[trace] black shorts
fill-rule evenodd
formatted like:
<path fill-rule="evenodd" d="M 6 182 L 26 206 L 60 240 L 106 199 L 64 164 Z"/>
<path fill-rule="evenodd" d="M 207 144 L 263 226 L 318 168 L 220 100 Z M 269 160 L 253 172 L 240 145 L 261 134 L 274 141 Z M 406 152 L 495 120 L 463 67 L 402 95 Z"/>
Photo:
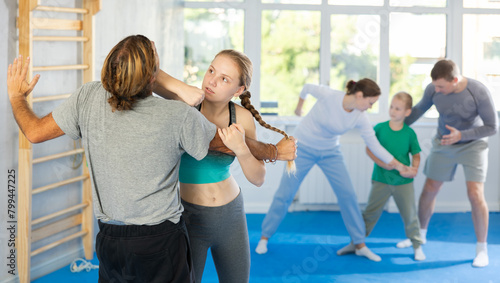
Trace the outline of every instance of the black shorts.
<path fill-rule="evenodd" d="M 184 220 L 181 218 L 177 224 L 168 221 L 155 225 L 117 225 L 107 224 L 99 221 L 100 230 L 96 238 L 96 253 L 99 260 L 99 283 L 130 282 L 158 283 L 173 282 L 194 282 L 194 273 L 192 267 L 192 263 L 190 247 Z"/>

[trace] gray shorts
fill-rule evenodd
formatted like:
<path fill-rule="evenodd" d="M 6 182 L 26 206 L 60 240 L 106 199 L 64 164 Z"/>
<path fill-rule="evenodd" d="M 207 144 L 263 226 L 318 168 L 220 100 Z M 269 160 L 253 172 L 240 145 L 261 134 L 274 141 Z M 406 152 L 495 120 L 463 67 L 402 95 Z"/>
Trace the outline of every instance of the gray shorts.
<path fill-rule="evenodd" d="M 487 141 L 481 139 L 462 144 L 444 145 L 440 145 L 440 139 L 434 138 L 431 145 L 433 145 L 425 164 L 424 173 L 428 178 L 438 181 L 452 181 L 456 171 L 457 165 L 462 164 L 466 181 L 481 182 L 485 182 L 488 164 L 488 145 Z"/>

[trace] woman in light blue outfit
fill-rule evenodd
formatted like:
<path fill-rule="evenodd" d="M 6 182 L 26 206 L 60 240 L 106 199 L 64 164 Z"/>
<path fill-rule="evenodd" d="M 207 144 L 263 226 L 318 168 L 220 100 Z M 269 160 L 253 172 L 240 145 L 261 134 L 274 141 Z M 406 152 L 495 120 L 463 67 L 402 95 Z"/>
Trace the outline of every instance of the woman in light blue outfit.
<path fill-rule="evenodd" d="M 379 143 L 365 111 L 370 108 L 378 99 L 381 93 L 380 89 L 374 81 L 365 78 L 357 82 L 349 81 L 346 87 L 347 93 L 332 89 L 327 86 L 307 84 L 302 89 L 296 111 L 297 116 L 301 115 L 302 106 L 308 94 L 312 95 L 317 98 L 317 102 L 308 114 L 301 120 L 294 133 L 298 143 L 295 175 L 283 174 L 280 185 L 275 195 L 270 208 L 262 224 L 262 236 L 256 249 L 257 253 L 262 254 L 267 252 L 267 241 L 273 235 L 284 218 L 293 199 L 303 180 L 312 167 L 316 164 L 323 171 L 336 195 L 343 220 L 352 241 L 349 245 L 337 251 L 338 255 L 353 253 L 360 256 L 364 256 L 374 261 L 381 261 L 380 257 L 368 249 L 365 244 L 365 226 L 354 189 L 344 162 L 340 147 L 339 139 L 341 135 L 352 129 L 357 128 L 369 149 L 380 159 L 400 171 L 408 169 L 400 163 L 388 152 Z"/>

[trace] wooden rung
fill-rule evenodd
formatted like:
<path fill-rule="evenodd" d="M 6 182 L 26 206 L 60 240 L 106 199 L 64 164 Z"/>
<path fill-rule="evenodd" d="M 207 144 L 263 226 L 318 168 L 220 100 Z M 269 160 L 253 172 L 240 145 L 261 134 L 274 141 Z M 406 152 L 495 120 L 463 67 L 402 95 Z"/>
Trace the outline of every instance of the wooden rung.
<path fill-rule="evenodd" d="M 49 6 L 38 6 L 34 9 L 37 11 L 42 11 L 57 12 L 74 13 L 83 14 L 87 14 L 88 12 L 88 10 L 87 9 L 79 8 L 61 7 Z"/>
<path fill-rule="evenodd" d="M 47 66 L 40 66 L 34 67 L 32 68 L 34 72 L 39 71 L 50 71 L 69 70 L 81 70 L 88 69 L 89 67 L 89 65 L 84 64 L 80 64 L 78 65 L 67 65 Z"/>
<path fill-rule="evenodd" d="M 82 214 L 77 214 L 65 218 L 55 222 L 34 230 L 32 232 L 31 241 L 32 243 L 36 242 L 40 240 L 56 234 L 79 225 L 82 223 Z"/>
<path fill-rule="evenodd" d="M 77 149 L 68 151 L 56 154 L 33 159 L 32 163 L 35 164 L 44 162 L 60 158 L 78 154 L 84 153 L 84 149 L 83 148 L 79 148 Z"/>
<path fill-rule="evenodd" d="M 58 100 L 63 100 L 72 95 L 70 94 L 62 94 L 60 95 L 51 95 L 47 96 L 39 97 L 32 98 L 32 102 L 34 103 L 38 102 L 42 102 Z"/>
<path fill-rule="evenodd" d="M 60 30 L 82 30 L 82 25 L 83 27 L 82 21 L 78 20 L 57 19 L 43 18 L 32 18 L 31 23 L 31 28 L 34 29 Z"/>
<path fill-rule="evenodd" d="M 90 204 L 86 203 L 81 203 L 79 204 L 74 206 L 63 210 L 61 210 L 52 214 L 36 219 L 32 221 L 32 225 L 36 225 L 48 220 L 49 220 L 62 215 L 87 207 Z"/>
<path fill-rule="evenodd" d="M 89 40 L 88 37 L 78 36 L 33 36 L 33 41 L 69 41 L 86 42 Z"/>
<path fill-rule="evenodd" d="M 89 177 L 85 175 L 81 175 L 81 176 L 76 177 L 65 180 L 55 183 L 32 190 L 32 194 L 34 195 L 43 192 L 59 187 L 69 184 L 84 180 L 88 178 Z"/>
<path fill-rule="evenodd" d="M 74 239 L 77 238 L 84 236 L 87 234 L 87 231 L 81 231 L 66 237 L 53 243 L 47 245 L 36 250 L 31 252 L 31 255 L 32 257 L 50 249 L 51 249 L 59 245 Z"/>

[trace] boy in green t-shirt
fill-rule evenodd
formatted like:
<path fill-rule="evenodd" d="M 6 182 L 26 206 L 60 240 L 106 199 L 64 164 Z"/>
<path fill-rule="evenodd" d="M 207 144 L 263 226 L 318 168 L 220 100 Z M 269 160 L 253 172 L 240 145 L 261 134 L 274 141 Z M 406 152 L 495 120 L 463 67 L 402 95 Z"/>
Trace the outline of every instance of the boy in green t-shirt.
<path fill-rule="evenodd" d="M 409 168 L 401 174 L 374 156 L 367 147 L 367 152 L 370 157 L 375 163 L 372 178 L 372 188 L 369 197 L 367 207 L 363 213 L 366 229 L 367 236 L 370 234 L 381 215 L 385 205 L 392 195 L 404 222 L 406 235 L 411 241 L 415 252 L 414 257 L 415 260 L 425 260 L 425 255 L 422 249 L 422 239 L 420 235 L 420 226 L 417 214 L 413 183 L 413 179 L 417 173 L 420 160 L 420 147 L 415 132 L 407 125 L 404 122 L 405 117 L 410 116 L 412 105 L 412 98 L 407 92 L 398 92 L 392 99 L 389 112 L 391 120 L 377 124 L 374 128 L 377 137 L 381 145 L 387 149 L 396 159 Z M 413 159 L 410 162 L 410 153 Z"/>

